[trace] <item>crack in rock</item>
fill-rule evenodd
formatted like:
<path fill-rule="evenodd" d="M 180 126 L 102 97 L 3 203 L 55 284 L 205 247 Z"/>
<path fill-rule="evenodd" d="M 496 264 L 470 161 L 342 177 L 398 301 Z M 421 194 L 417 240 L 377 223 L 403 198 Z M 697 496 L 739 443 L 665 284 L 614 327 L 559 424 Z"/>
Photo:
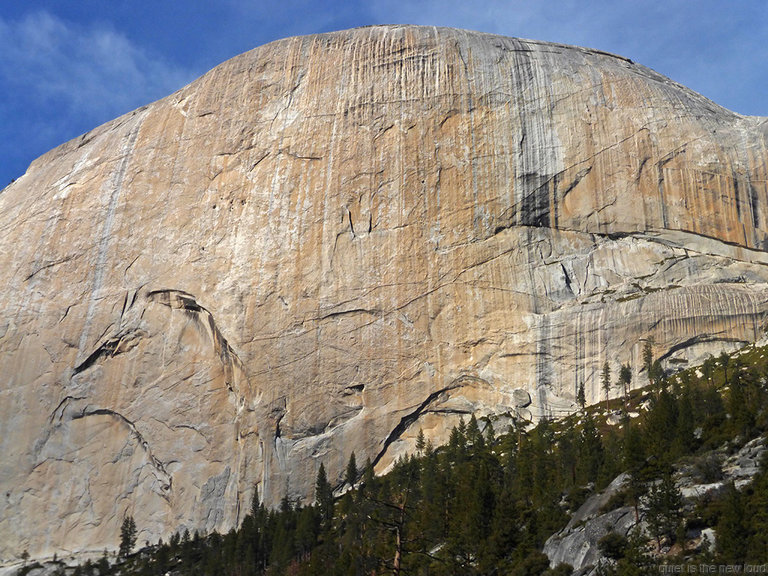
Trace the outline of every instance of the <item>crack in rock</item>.
<path fill-rule="evenodd" d="M 67 421 L 75 421 L 93 416 L 104 415 L 114 418 L 127 427 L 143 451 L 161 483 L 161 496 L 168 502 L 173 484 L 172 475 L 168 473 L 163 462 L 155 456 L 148 441 L 138 429 L 135 423 L 119 412 L 111 409 L 93 407 L 87 404 L 81 407 L 75 406 L 71 403 L 86 399 L 82 397 L 66 396 L 57 407 L 51 417 L 52 428 L 50 432 L 63 425 Z"/>

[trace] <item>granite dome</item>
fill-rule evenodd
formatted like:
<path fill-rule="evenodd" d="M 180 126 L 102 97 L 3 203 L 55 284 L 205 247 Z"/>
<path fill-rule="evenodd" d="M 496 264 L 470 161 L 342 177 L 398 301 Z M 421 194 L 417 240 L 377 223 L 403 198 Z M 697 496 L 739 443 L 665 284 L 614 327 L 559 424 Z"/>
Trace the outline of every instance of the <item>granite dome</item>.
<path fill-rule="evenodd" d="M 167 537 L 178 529 L 226 530 L 241 521 L 256 485 L 268 504 L 285 494 L 308 496 L 321 460 L 332 477 L 340 477 L 351 452 L 383 469 L 412 446 L 419 428 L 439 443 L 462 414 L 540 418 L 574 411 L 577 385 L 585 383 L 588 402 L 600 400 L 599 367 L 630 362 L 641 385 L 641 347 L 649 336 L 669 368 L 763 336 L 768 306 L 768 119 L 740 116 L 628 59 L 588 49 L 443 28 L 378 26 L 281 40 L 233 58 L 169 97 L 112 121 L 44 155 L 0 194 L 0 456 L 0 558 L 8 562 L 26 548 L 34 556 L 117 546 L 123 513 L 135 516 L 139 542 Z"/>

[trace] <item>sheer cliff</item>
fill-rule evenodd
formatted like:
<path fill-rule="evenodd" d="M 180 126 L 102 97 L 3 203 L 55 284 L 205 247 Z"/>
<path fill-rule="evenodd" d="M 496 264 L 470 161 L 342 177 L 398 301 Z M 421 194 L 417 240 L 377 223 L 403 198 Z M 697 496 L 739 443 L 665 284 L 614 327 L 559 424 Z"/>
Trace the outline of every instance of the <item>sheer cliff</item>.
<path fill-rule="evenodd" d="M 412 445 L 419 428 L 439 443 L 462 414 L 539 417 L 573 411 L 579 382 L 592 403 L 600 398 L 599 368 L 630 362 L 636 383 L 644 382 L 640 350 L 650 336 L 666 366 L 685 365 L 712 351 L 761 338 L 768 304 L 768 119 L 739 116 L 627 58 L 582 48 L 433 27 L 382 26 L 280 40 L 235 57 L 179 91 L 50 151 L 0 194 L 0 559 L 7 562 L 26 548 L 34 556 L 116 546 L 124 513 L 135 516 L 139 542 L 166 537 L 177 529 L 225 530 L 239 523 L 256 487 L 268 504 L 284 495 L 308 496 L 320 461 L 337 478 L 351 452 L 383 469 Z"/>

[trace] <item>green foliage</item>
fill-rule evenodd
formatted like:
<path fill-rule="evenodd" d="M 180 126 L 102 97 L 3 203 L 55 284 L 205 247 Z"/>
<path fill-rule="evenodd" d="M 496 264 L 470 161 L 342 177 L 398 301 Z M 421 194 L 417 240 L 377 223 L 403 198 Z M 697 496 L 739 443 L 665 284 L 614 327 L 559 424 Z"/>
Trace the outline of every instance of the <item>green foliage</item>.
<path fill-rule="evenodd" d="M 611 387 L 611 373 L 610 366 L 607 360 L 606 360 L 603 365 L 601 373 L 601 387 L 605 393 L 606 403 L 609 399 Z"/>
<path fill-rule="evenodd" d="M 26 576 L 26 575 L 43 568 L 43 566 L 38 562 L 27 563 L 29 558 L 24 558 L 22 555 L 22 559 L 24 563 L 22 567 L 14 573 L 14 576 Z"/>
<path fill-rule="evenodd" d="M 97 562 L 97 568 L 100 575 L 105 575 L 109 573 L 110 566 L 106 549 Z"/>
<path fill-rule="evenodd" d="M 622 557 L 617 560 L 614 566 L 608 567 L 601 574 L 615 574 L 618 576 L 647 576 L 654 575 L 659 573 L 658 561 L 653 558 L 648 552 L 647 543 L 647 539 L 639 530 L 633 529 L 625 540 L 625 544 Z"/>
<path fill-rule="evenodd" d="M 137 537 L 137 530 L 134 518 L 130 515 L 125 515 L 120 530 L 120 540 L 119 555 L 123 558 L 127 557 L 131 552 L 135 546 Z"/>
<path fill-rule="evenodd" d="M 652 375 L 653 369 L 653 346 L 655 343 L 653 337 L 648 337 L 650 338 L 646 339 L 643 345 L 642 357 L 643 361 L 643 367 L 646 371 L 650 383 L 653 383 L 653 379 Z"/>
<path fill-rule="evenodd" d="M 608 532 L 606 535 L 599 539 L 598 546 L 603 555 L 608 558 L 614 560 L 618 560 L 624 557 L 627 551 L 629 544 L 627 538 L 624 536 L 614 532 Z"/>
<path fill-rule="evenodd" d="M 423 429 L 420 428 L 418 434 L 416 444 L 416 450 L 418 455 L 422 455 L 426 448 L 426 441 Z"/>
<path fill-rule="evenodd" d="M 679 415 L 677 402 L 673 395 L 663 388 L 656 397 L 651 399 L 651 408 L 645 416 L 644 421 L 644 437 L 641 441 L 647 448 L 648 453 L 655 456 L 660 467 L 666 467 L 674 456 L 671 450 L 675 435 L 669 432 L 676 429 Z"/>
<path fill-rule="evenodd" d="M 573 566 L 567 563 L 560 563 L 555 567 L 550 569 L 543 572 L 543 576 L 570 576 L 573 572 Z"/>
<path fill-rule="evenodd" d="M 645 504 L 645 518 L 651 533 L 660 548 L 663 537 L 672 541 L 678 532 L 682 522 L 682 496 L 673 479 L 671 470 L 667 470 L 663 477 L 660 481 L 652 483 L 649 488 Z"/>
<path fill-rule="evenodd" d="M 721 559 L 730 563 L 742 562 L 747 549 L 747 528 L 745 515 L 746 511 L 744 499 L 734 486 L 730 484 L 723 504 L 722 511 L 717 526 L 717 550 Z"/>
<path fill-rule="evenodd" d="M 621 366 L 619 374 L 619 383 L 622 387 L 622 390 L 625 397 L 628 397 L 631 383 L 632 379 L 632 372 L 631 368 L 628 363 Z"/>
<path fill-rule="evenodd" d="M 326 472 L 323 463 L 321 463 L 317 475 L 315 486 L 315 503 L 317 506 L 321 524 L 324 529 L 329 530 L 332 526 L 334 505 L 333 490 L 327 478 Z"/>
<path fill-rule="evenodd" d="M 349 459 L 346 470 L 345 477 L 345 484 L 351 487 L 354 486 L 357 480 L 359 472 L 357 467 L 355 454 L 356 453 L 352 452 Z"/>

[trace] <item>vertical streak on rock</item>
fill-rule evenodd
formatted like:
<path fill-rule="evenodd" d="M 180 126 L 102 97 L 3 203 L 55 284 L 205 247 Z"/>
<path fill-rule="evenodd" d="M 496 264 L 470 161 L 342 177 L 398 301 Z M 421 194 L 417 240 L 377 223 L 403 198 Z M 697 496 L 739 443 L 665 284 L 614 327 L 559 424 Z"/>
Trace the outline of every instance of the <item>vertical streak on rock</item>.
<path fill-rule="evenodd" d="M 750 152 L 751 147 L 750 145 L 751 135 L 745 131 L 742 137 L 740 158 L 739 159 L 747 169 L 744 172 L 744 179 L 741 184 L 745 188 L 743 192 L 747 199 L 750 213 L 750 236 L 744 240 L 746 245 L 761 248 L 761 239 L 756 232 L 760 229 L 759 214 L 758 210 L 759 204 L 759 198 L 757 190 L 753 181 L 753 174 L 757 174 L 759 169 L 756 165 L 754 156 Z M 738 185 L 739 174 L 735 166 L 732 166 L 732 176 L 735 186 Z"/>
<path fill-rule="evenodd" d="M 552 348 L 550 318 L 548 314 L 538 316 L 537 327 L 536 354 L 535 381 L 541 418 L 548 418 L 552 416 L 551 410 L 547 401 L 547 390 L 551 387 L 552 383 L 551 375 L 553 358 L 552 357 Z"/>
<path fill-rule="evenodd" d="M 512 73 L 513 71 L 512 91 L 521 134 L 518 141 L 518 151 L 519 165 L 515 180 L 516 204 L 518 210 L 517 225 L 530 226 L 551 226 L 557 224 L 552 219 L 553 214 L 550 195 L 550 187 L 560 161 L 551 114 L 545 112 L 549 107 L 542 100 L 548 95 L 543 91 L 547 84 L 540 77 L 544 72 L 531 55 L 531 51 L 523 41 L 514 39 Z"/>
<path fill-rule="evenodd" d="M 665 164 L 672 158 L 665 158 L 658 162 L 657 166 L 658 176 L 657 181 L 658 185 L 659 207 L 662 223 L 661 228 L 668 228 L 668 221 L 666 207 L 665 192 L 664 188 L 665 184 Z"/>
<path fill-rule="evenodd" d="M 484 236 L 482 228 L 482 210 L 486 208 L 480 205 L 479 201 L 478 180 L 477 170 L 479 161 L 477 152 L 476 131 L 474 119 L 476 105 L 473 96 L 474 90 L 473 82 L 476 72 L 473 68 L 471 45 L 467 32 L 463 32 L 463 41 L 457 41 L 457 51 L 462 63 L 464 89 L 461 90 L 461 95 L 464 99 L 462 113 L 466 115 L 470 142 L 469 148 L 466 152 L 467 156 L 466 161 L 470 165 L 473 206 L 473 238 L 480 238 Z"/>
<path fill-rule="evenodd" d="M 102 287 L 106 271 L 105 269 L 110 242 L 110 237 L 116 211 L 127 167 L 132 157 L 132 153 L 147 109 L 135 112 L 134 126 L 124 140 L 119 155 L 118 165 L 107 185 L 103 189 L 104 194 L 109 197 L 106 203 L 106 212 L 98 246 L 98 251 L 94 268 L 93 280 L 89 304 L 79 342 L 76 365 L 80 363 L 83 359 L 99 294 Z"/>

